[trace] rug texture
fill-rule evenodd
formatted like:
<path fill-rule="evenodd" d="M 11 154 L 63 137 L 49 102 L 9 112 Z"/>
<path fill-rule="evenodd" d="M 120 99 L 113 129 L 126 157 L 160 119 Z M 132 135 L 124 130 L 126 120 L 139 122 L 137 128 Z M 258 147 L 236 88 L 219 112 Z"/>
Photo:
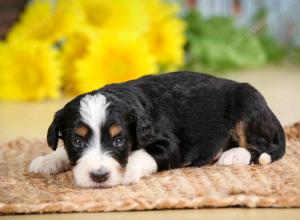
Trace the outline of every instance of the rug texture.
<path fill-rule="evenodd" d="M 167 171 L 158 173 L 143 179 L 139 183 L 128 186 L 121 186 L 104 189 L 84 189 L 74 186 L 71 172 L 54 175 L 41 175 L 28 173 L 28 166 L 33 157 L 50 152 L 44 140 L 37 140 L 17 139 L 0 145 L 0 214 L 19 213 L 41 213 L 64 212 L 87 212 L 110 211 L 141 210 L 186 208 L 219 207 L 239 206 L 248 207 L 300 207 L 300 123 L 285 128 L 287 139 L 287 153 L 282 159 L 274 163 L 267 165 L 233 166 L 207 166 L 199 168 L 187 168 Z"/>

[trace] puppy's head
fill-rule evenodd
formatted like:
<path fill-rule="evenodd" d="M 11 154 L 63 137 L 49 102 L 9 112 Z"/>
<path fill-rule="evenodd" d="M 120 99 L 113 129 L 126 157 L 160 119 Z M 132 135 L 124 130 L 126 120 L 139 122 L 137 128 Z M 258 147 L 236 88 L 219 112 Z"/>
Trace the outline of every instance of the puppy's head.
<path fill-rule="evenodd" d="M 98 92 L 79 96 L 70 102 L 62 109 L 56 113 L 54 119 L 49 128 L 47 137 L 48 145 L 55 151 L 60 137 L 62 139 L 70 161 L 73 166 L 73 175 L 77 185 L 85 187 L 107 187 L 116 185 L 121 183 L 125 167 L 131 151 L 144 145 L 150 134 L 150 122 L 143 111 L 137 106 L 133 106 L 119 99 L 116 100 Z"/>

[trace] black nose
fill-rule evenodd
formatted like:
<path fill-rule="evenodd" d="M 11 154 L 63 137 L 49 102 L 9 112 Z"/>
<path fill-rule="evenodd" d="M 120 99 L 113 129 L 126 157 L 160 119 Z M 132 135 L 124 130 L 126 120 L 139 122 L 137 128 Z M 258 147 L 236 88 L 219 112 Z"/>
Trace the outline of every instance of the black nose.
<path fill-rule="evenodd" d="M 94 181 L 99 183 L 104 182 L 108 179 L 109 175 L 109 172 L 103 169 L 101 169 L 94 171 L 90 172 L 90 178 Z"/>

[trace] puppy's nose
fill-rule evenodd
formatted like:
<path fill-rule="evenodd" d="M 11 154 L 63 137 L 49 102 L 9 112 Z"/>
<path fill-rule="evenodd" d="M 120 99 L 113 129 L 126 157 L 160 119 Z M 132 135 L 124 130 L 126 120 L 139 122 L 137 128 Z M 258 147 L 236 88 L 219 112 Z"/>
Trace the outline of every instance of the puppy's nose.
<path fill-rule="evenodd" d="M 109 175 L 109 172 L 107 170 L 103 169 L 101 169 L 94 171 L 90 172 L 90 178 L 94 181 L 99 183 L 104 182 L 108 179 Z"/>

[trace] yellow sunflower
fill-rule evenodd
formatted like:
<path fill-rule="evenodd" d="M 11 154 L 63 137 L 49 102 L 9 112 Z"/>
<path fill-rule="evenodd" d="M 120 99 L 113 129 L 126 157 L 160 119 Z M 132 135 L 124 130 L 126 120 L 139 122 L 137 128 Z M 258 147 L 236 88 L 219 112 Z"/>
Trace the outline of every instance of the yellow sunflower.
<path fill-rule="evenodd" d="M 100 38 L 99 33 L 91 30 L 82 29 L 75 32 L 66 38 L 62 49 L 60 54 L 60 58 L 62 62 L 62 67 L 64 78 L 64 91 L 69 94 L 74 93 L 76 86 L 76 78 L 74 78 L 74 72 L 76 72 L 76 63 L 81 59 L 88 53 L 88 49 L 90 46 L 91 42 L 98 40 Z"/>
<path fill-rule="evenodd" d="M 8 39 L 21 39 L 19 38 L 28 39 L 43 40 L 52 43 L 62 39 L 71 33 L 78 28 L 82 24 L 83 20 L 83 15 L 78 5 L 76 0 L 61 0 L 57 1 L 45 0 L 37 0 L 30 2 L 21 16 L 20 21 L 15 24 L 10 31 L 8 35 Z"/>
<path fill-rule="evenodd" d="M 83 11 L 84 19 L 88 29 L 89 27 L 112 32 L 117 32 L 119 35 L 125 32 L 126 35 L 130 34 L 134 36 L 138 36 L 145 31 L 148 17 L 145 14 L 145 6 L 144 1 L 138 0 L 111 0 L 107 1 L 91 0 L 79 0 L 81 10 Z"/>
<path fill-rule="evenodd" d="M 146 43 L 141 40 L 133 38 L 126 38 L 115 35 L 103 34 L 100 40 L 94 42 L 90 47 L 90 52 L 76 63 L 76 69 L 72 76 L 75 81 L 73 94 L 85 92 L 101 87 L 109 83 L 115 83 L 137 78 L 137 77 L 155 72 L 156 70 L 155 60 L 147 48 Z"/>
<path fill-rule="evenodd" d="M 47 98 L 58 98 L 60 94 L 61 78 L 60 80 L 61 74 L 60 69 L 56 57 L 56 52 L 52 49 L 47 44 L 35 41 L 31 41 L 27 40 L 26 42 L 22 41 L 12 41 L 1 44 L 0 49 L 0 100 L 9 100 L 22 101 L 39 100 Z"/>
<path fill-rule="evenodd" d="M 183 65 L 184 61 L 184 44 L 186 43 L 185 34 L 185 24 L 182 20 L 178 18 L 178 14 L 179 8 L 177 4 L 165 3 L 159 0 L 152 0 L 147 2 L 147 10 L 150 18 L 150 23 L 147 31 L 145 35 L 148 40 L 151 52 L 155 55 L 158 63 L 165 67 L 171 67 L 175 68 Z"/>

